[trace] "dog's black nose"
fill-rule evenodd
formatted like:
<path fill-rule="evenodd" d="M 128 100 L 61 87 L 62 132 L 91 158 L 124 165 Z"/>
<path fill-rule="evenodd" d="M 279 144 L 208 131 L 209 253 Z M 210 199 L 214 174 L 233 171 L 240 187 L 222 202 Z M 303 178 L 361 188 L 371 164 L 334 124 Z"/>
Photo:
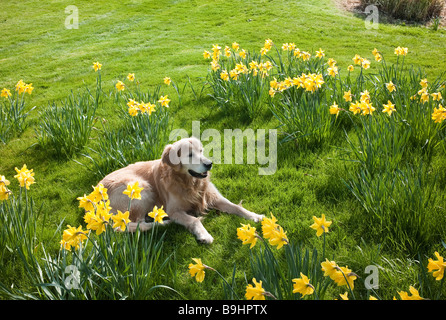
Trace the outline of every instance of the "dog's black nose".
<path fill-rule="evenodd" d="M 214 164 L 210 161 L 211 162 L 207 163 L 204 164 L 207 170 L 210 170 L 212 168 L 212 164 Z"/>

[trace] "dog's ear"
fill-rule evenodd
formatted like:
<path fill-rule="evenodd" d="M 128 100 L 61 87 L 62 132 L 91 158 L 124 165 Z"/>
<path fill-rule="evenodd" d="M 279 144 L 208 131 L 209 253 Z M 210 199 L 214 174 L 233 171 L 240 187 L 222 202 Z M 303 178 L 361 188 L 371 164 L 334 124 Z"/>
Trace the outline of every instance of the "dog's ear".
<path fill-rule="evenodd" d="M 180 164 L 179 154 L 177 149 L 179 149 L 174 146 L 175 145 L 169 144 L 164 149 L 161 159 L 162 162 L 172 167 L 176 166 Z"/>
<path fill-rule="evenodd" d="M 172 145 L 170 144 L 164 148 L 161 159 L 162 162 L 170 166 L 174 165 L 171 163 L 170 158 L 169 154 L 171 149 L 172 149 Z"/>

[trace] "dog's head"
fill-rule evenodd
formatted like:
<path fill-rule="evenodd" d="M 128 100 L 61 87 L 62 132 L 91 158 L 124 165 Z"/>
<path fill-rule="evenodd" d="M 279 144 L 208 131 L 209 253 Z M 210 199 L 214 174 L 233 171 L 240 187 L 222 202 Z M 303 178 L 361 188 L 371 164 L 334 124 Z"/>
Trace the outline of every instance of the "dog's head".
<path fill-rule="evenodd" d="M 166 146 L 163 152 L 161 161 L 175 170 L 191 176 L 195 178 L 202 179 L 208 177 L 208 172 L 212 167 L 212 161 L 203 156 L 203 147 L 201 143 L 198 139 L 193 137 L 189 138 L 184 138 L 172 144 Z"/>

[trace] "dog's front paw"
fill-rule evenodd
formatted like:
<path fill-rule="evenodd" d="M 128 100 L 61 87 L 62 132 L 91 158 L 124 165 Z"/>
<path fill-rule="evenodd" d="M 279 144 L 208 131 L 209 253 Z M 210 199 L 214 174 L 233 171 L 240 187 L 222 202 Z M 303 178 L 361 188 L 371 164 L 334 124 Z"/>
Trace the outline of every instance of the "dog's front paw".
<path fill-rule="evenodd" d="M 261 215 L 251 212 L 250 219 L 254 221 L 255 222 L 260 222 L 262 219 L 263 221 L 264 215 Z"/>
<path fill-rule="evenodd" d="M 197 236 L 197 241 L 204 244 L 211 244 L 213 242 L 214 238 L 208 233 L 206 234 Z"/>

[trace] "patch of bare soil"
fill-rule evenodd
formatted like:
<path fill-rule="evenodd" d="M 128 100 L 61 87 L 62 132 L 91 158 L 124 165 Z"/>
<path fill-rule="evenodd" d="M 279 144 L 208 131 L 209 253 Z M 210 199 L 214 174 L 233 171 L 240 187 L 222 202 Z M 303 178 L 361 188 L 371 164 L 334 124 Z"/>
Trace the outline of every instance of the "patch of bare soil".
<path fill-rule="evenodd" d="M 357 15 L 365 17 L 364 9 L 361 6 L 361 0 L 333 0 L 334 4 L 339 8 L 346 11 L 353 13 Z M 412 23 L 411 22 L 399 20 L 394 19 L 384 14 L 383 21 L 390 23 L 394 23 L 398 24 L 403 22 L 408 24 Z M 445 5 L 440 16 L 440 25 L 446 28 L 446 0 L 445 1 Z M 433 21 L 428 21 L 430 22 L 425 23 L 425 26 L 430 27 Z"/>

